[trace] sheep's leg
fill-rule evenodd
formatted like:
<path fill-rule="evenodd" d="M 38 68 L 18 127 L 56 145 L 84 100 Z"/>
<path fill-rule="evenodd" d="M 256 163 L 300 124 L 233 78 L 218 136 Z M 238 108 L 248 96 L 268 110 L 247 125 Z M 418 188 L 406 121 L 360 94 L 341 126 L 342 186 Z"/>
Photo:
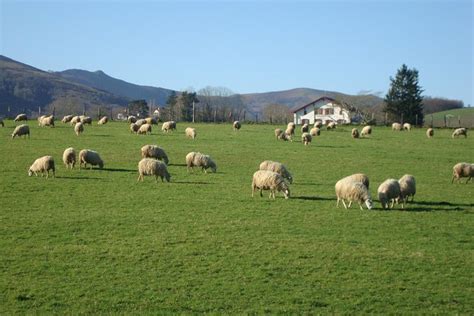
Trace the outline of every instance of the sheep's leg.
<path fill-rule="evenodd" d="M 260 189 L 260 197 L 263 197 L 263 191 L 264 190 Z"/>
<path fill-rule="evenodd" d="M 49 170 L 47 170 L 45 171 L 46 175 L 46 179 L 50 178 L 49 177 Z"/>
<path fill-rule="evenodd" d="M 395 200 L 393 199 L 391 199 L 391 204 L 390 208 L 394 208 Z"/>
<path fill-rule="evenodd" d="M 337 199 L 336 207 L 339 207 L 340 198 L 338 196 Z"/>
<path fill-rule="evenodd" d="M 455 175 L 453 175 L 452 180 L 452 185 L 454 183 Z"/>
<path fill-rule="evenodd" d="M 346 210 L 347 208 L 347 206 L 344 199 L 342 199 L 342 202 L 345 208 Z"/>
<path fill-rule="evenodd" d="M 350 208 L 352 204 L 352 201 L 349 201 L 348 208 Z"/>
<path fill-rule="evenodd" d="M 141 177 L 140 173 L 137 180 L 138 183 L 140 181 Z"/>
<path fill-rule="evenodd" d="M 466 182 L 466 185 L 471 179 L 471 177 L 469 177 Z"/>
<path fill-rule="evenodd" d="M 358 203 L 361 210 L 363 210 L 363 208 L 360 202 Z"/>
<path fill-rule="evenodd" d="M 251 196 L 254 197 L 255 186 L 252 184 L 252 192 Z"/>

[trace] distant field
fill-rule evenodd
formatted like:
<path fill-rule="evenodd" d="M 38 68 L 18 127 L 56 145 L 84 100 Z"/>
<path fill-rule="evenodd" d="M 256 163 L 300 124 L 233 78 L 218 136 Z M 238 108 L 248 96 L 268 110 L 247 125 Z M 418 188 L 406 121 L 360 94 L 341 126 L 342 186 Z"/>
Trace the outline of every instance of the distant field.
<path fill-rule="evenodd" d="M 57 128 L 39 128 L 34 120 L 29 122 L 32 132 L 31 139 L 9 138 L 15 124 L 9 120 L 0 131 L 0 206 L 0 314 L 87 314 L 123 313 L 127 314 L 200 313 L 237 314 L 248 313 L 295 314 L 318 313 L 353 314 L 361 313 L 392 314 L 474 314 L 474 239 L 474 183 L 451 184 L 452 166 L 459 161 L 474 162 L 474 137 L 452 139 L 450 129 L 436 129 L 434 139 L 426 138 L 424 129 L 393 133 L 389 128 L 376 127 L 371 138 L 351 140 L 349 126 L 324 132 L 305 148 L 297 137 L 293 143 L 275 141 L 272 125 L 244 125 L 239 132 L 233 132 L 230 125 L 195 124 L 198 135 L 195 141 L 184 138 L 184 128 L 192 124 L 178 123 L 178 131 L 165 135 L 156 126 L 151 136 L 131 135 L 125 122 L 113 122 L 103 126 L 86 126 L 83 136 L 76 137 L 70 126 L 57 123 Z M 370 189 L 375 201 L 377 186 L 386 178 L 398 178 L 408 172 L 417 178 L 416 200 L 405 210 L 383 211 L 377 200 L 373 210 L 335 208 L 334 185 L 338 179 L 356 172 L 363 172 L 370 176 Z M 276 200 L 251 196 L 251 179 L 260 162 L 267 158 L 285 163 L 294 177 L 289 201 L 278 195 Z M 142 183 L 136 183 L 140 148 L 145 144 L 158 144 L 166 150 L 170 158 L 171 183 L 156 183 L 150 176 Z M 104 170 L 66 170 L 61 161 L 62 150 L 70 146 L 98 150 L 106 163 Z M 184 157 L 191 150 L 211 154 L 218 166 L 217 174 L 204 174 L 199 171 L 187 174 Z M 57 178 L 27 177 L 27 169 L 36 158 L 48 154 L 56 158 Z"/>
<path fill-rule="evenodd" d="M 448 116 L 446 120 L 446 125 L 449 127 L 456 127 L 460 126 L 464 127 L 473 128 L 474 126 L 474 108 L 464 108 L 460 109 L 456 109 L 429 114 L 425 116 L 425 125 L 431 125 L 431 115 L 433 118 L 433 125 L 437 127 L 445 127 L 445 116 Z"/>

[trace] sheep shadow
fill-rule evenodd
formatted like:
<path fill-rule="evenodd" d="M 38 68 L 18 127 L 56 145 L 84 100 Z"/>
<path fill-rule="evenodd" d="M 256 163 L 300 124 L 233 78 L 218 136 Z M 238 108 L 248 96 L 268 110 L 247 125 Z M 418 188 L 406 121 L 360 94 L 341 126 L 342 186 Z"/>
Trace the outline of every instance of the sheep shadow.
<path fill-rule="evenodd" d="M 70 176 L 60 176 L 55 178 L 58 178 L 63 179 L 80 180 L 100 180 L 100 178 L 94 177 L 86 177 Z"/>
<path fill-rule="evenodd" d="M 194 182 L 190 181 L 175 181 L 177 182 L 172 182 L 176 184 L 195 185 L 197 184 L 200 185 L 208 185 L 212 184 L 208 182 L 196 181 Z"/>
<path fill-rule="evenodd" d="M 171 164 L 168 164 L 168 166 L 176 166 L 185 167 L 188 165 L 184 164 L 176 163 L 177 164 L 173 163 L 169 163 Z"/>
<path fill-rule="evenodd" d="M 92 170 L 101 170 L 115 172 L 122 172 L 135 173 L 138 171 L 135 169 L 130 169 L 114 168 L 105 168 L 99 169 L 101 168 L 96 168 Z"/>
<path fill-rule="evenodd" d="M 461 203 L 453 203 L 445 201 L 435 202 L 437 201 L 414 201 L 411 203 L 416 204 L 424 205 L 441 206 L 462 207 L 474 207 L 474 204 L 472 203 L 463 204 Z"/>
<path fill-rule="evenodd" d="M 333 201 L 336 199 L 332 198 L 323 197 L 313 196 L 293 196 L 295 197 L 291 197 L 291 199 L 302 200 L 319 201 Z"/>

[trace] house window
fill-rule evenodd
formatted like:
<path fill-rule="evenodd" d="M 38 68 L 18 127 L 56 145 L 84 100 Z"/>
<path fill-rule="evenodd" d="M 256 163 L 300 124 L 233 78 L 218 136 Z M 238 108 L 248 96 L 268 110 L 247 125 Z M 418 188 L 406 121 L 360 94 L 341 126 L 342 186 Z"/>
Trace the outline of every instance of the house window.
<path fill-rule="evenodd" d="M 317 110 L 317 114 L 320 115 L 324 115 L 324 110 L 320 108 Z"/>

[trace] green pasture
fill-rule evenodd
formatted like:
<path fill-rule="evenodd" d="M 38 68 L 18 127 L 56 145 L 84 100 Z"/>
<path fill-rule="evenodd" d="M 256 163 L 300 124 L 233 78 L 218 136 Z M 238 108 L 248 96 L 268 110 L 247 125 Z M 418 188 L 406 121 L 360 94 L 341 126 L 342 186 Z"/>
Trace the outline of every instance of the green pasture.
<path fill-rule="evenodd" d="M 449 127 L 459 127 L 474 128 L 474 108 L 470 107 L 468 108 L 464 108 L 448 110 L 425 115 L 425 125 L 430 126 L 433 121 L 433 126 L 440 127 L 445 127 L 445 123 Z"/>
<path fill-rule="evenodd" d="M 434 138 L 428 140 L 423 129 L 395 133 L 386 127 L 375 127 L 371 138 L 351 139 L 351 126 L 339 127 L 334 131 L 324 131 L 306 148 L 299 140 L 299 129 L 294 142 L 277 141 L 273 135 L 274 125 L 244 125 L 237 133 L 228 125 L 178 123 L 178 130 L 168 134 L 161 133 L 161 124 L 148 136 L 130 134 L 126 122 L 113 122 L 103 126 L 86 125 L 84 134 L 77 138 L 70 126 L 57 122 L 55 128 L 40 128 L 35 121 L 30 121 L 31 139 L 11 139 L 14 123 L 8 120 L 0 131 L 0 314 L 126 314 L 211 313 L 215 314 L 274 313 L 304 314 L 311 313 L 474 314 L 474 183 L 451 184 L 452 166 L 461 161 L 474 162 L 474 135 L 453 140 L 449 129 L 436 129 Z M 286 164 L 294 178 L 289 201 L 279 194 L 276 200 L 251 196 L 251 175 L 266 158 Z M 338 179 L 357 172 L 367 173 L 376 209 L 361 211 L 356 204 L 350 209 L 336 208 L 334 185 Z M 417 181 L 417 195 L 407 209 L 382 210 L 376 196 L 377 186 L 387 178 L 398 178 L 407 173 L 414 175 Z M 140 149 L 144 144 L 157 144 L 165 149 L 170 159 L 171 183 L 155 182 L 152 176 L 137 184 Z M 104 170 L 65 170 L 61 157 L 64 149 L 71 146 L 78 151 L 87 148 L 98 151 L 105 162 Z M 212 155 L 218 167 L 217 173 L 186 172 L 185 157 L 190 150 Z M 35 158 L 51 154 L 56 160 L 56 178 L 27 177 L 27 170 Z M 186 139 L 183 132 L 188 125 L 197 128 L 197 140 Z"/>

